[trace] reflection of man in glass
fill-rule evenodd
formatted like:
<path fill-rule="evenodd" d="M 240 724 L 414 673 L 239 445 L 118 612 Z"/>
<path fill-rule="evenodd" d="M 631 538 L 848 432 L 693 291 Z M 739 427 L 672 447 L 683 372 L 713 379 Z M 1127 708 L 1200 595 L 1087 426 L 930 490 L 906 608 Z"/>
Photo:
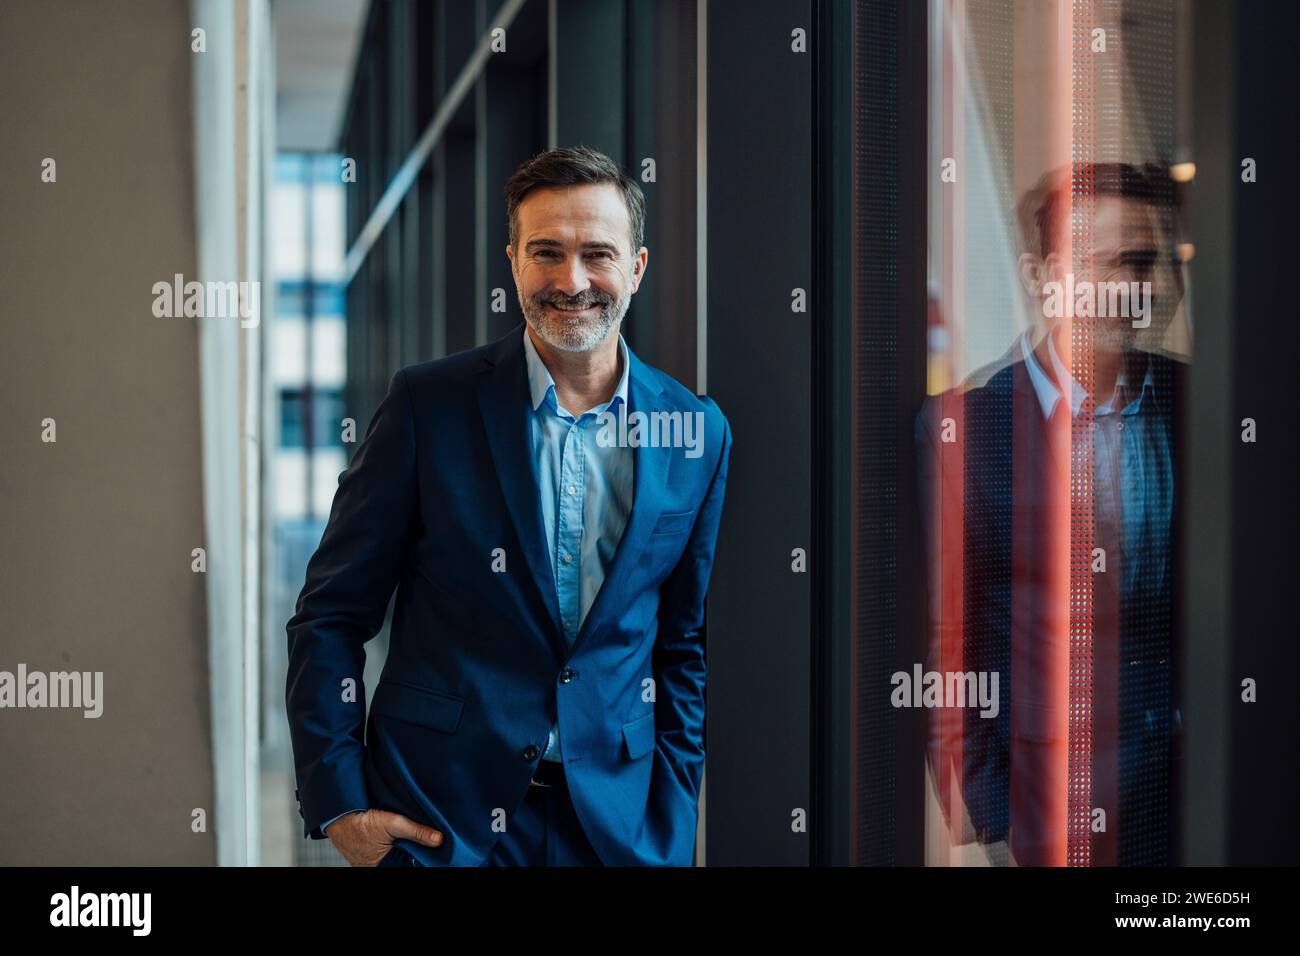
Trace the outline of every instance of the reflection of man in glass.
<path fill-rule="evenodd" d="M 1017 864 L 1059 864 L 1083 842 L 1091 864 L 1156 865 L 1173 861 L 1176 830 L 1171 799 L 1178 720 L 1174 664 L 1178 448 L 1175 416 L 1183 381 L 1182 364 L 1160 348 L 1183 291 L 1166 240 L 1173 188 L 1162 172 L 1119 164 L 1096 164 L 1048 175 L 1019 202 L 1020 278 L 1042 325 L 1025 333 L 992 369 L 980 370 L 966 385 L 927 400 L 917 429 L 929 552 L 931 635 L 928 671 L 999 673 L 1000 704 L 996 718 L 953 707 L 932 711 L 928 764 L 953 844 L 980 842 L 1000 862 L 1003 840 Z"/>

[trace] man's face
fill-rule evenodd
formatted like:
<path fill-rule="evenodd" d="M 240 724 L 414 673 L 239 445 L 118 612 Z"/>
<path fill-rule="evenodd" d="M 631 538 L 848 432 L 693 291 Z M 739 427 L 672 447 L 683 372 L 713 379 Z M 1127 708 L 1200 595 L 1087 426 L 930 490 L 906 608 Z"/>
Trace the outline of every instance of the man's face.
<path fill-rule="evenodd" d="M 536 189 L 516 208 L 519 251 L 507 247 L 521 308 L 527 321 L 541 339 L 558 349 L 577 353 L 594 349 L 619 327 L 643 275 L 648 252 L 643 245 L 634 258 L 630 251 L 630 217 L 620 191 L 611 183 Z"/>
<path fill-rule="evenodd" d="M 1105 195 L 1095 199 L 1088 251 L 1075 249 L 1075 254 L 1091 252 L 1091 259 L 1085 270 L 1075 276 L 1076 282 L 1087 280 L 1099 288 L 1101 283 L 1150 283 L 1149 325 L 1144 328 L 1133 326 L 1132 305 L 1129 316 L 1099 315 L 1091 319 L 1093 348 L 1099 351 L 1141 350 L 1148 351 L 1159 347 L 1182 296 L 1181 275 L 1172 264 L 1172 249 L 1166 238 L 1166 231 L 1158 218 L 1157 207 L 1141 198 Z M 1057 256 L 1050 272 L 1059 282 L 1069 267 Z"/>
<path fill-rule="evenodd" d="M 1092 227 L 1092 270 L 1088 277 L 1096 283 L 1150 283 L 1150 325 L 1146 328 L 1134 328 L 1130 319 L 1119 317 L 1099 317 L 1095 319 L 1093 334 L 1099 348 L 1140 348 L 1147 350 L 1160 344 L 1181 296 L 1178 277 L 1171 268 L 1171 248 L 1165 237 L 1165 231 L 1157 217 L 1157 207 L 1138 198 L 1130 197 L 1102 196 L 1096 201 Z"/>

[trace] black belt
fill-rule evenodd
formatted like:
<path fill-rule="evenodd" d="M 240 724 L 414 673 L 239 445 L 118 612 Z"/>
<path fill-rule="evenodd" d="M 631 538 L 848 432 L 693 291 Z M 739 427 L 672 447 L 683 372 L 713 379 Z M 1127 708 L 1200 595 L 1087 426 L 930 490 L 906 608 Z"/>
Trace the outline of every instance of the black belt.
<path fill-rule="evenodd" d="M 546 787 L 556 787 L 565 785 L 565 777 L 562 762 L 543 759 L 539 763 L 530 782 L 531 786 Z"/>

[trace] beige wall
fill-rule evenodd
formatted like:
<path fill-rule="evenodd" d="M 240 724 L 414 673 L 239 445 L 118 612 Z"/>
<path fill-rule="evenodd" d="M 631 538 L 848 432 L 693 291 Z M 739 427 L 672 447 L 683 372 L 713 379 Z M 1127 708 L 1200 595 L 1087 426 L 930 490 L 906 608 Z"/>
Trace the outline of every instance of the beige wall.
<path fill-rule="evenodd" d="M 215 858 L 204 578 L 190 570 L 190 550 L 203 544 L 198 338 L 195 321 L 152 316 L 152 283 L 196 271 L 188 4 L 174 0 L 133 0 L 127 17 L 120 4 L 93 0 L 4 0 L 0 10 L 0 321 L 0 669 L 103 671 L 104 712 L 97 720 L 74 710 L 0 710 L 0 864 L 210 864 Z M 57 421 L 57 443 L 42 444 L 40 422 L 47 416 Z M 45 156 L 57 161 L 57 183 L 40 181 Z M 193 809 L 207 810 L 207 833 L 191 832 Z"/>

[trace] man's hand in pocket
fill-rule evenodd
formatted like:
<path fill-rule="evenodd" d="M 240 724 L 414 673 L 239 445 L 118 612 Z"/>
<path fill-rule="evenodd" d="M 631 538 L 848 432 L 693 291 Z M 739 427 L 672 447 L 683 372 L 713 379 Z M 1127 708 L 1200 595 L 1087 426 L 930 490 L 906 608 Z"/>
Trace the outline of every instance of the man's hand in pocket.
<path fill-rule="evenodd" d="M 355 867 L 375 867 L 392 849 L 397 838 L 408 839 L 430 847 L 439 847 L 444 837 L 438 830 L 417 823 L 399 814 L 376 809 L 348 813 L 329 825 L 324 833 L 349 863 Z"/>

